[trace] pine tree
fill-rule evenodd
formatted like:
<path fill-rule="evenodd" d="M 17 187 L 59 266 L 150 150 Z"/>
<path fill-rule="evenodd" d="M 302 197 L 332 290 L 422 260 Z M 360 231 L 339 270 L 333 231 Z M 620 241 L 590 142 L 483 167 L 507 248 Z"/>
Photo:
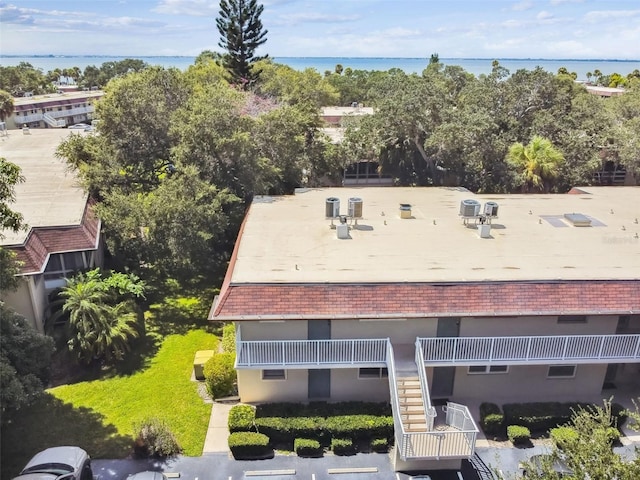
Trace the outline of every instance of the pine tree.
<path fill-rule="evenodd" d="M 267 57 L 254 57 L 254 52 L 258 47 L 266 42 L 266 35 L 268 31 L 264 30 L 260 17 L 263 11 L 263 6 L 257 4 L 256 0 L 221 0 L 219 16 L 216 20 L 217 27 L 220 34 L 219 46 L 227 51 L 224 60 L 224 64 L 228 71 L 232 74 L 234 81 L 242 84 L 245 89 L 258 77 L 252 70 L 252 63 Z"/>

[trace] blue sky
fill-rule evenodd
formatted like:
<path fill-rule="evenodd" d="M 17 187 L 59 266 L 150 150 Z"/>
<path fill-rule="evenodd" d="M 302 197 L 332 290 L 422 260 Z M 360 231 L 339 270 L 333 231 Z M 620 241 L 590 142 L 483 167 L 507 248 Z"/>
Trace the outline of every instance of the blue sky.
<path fill-rule="evenodd" d="M 461 58 L 640 59 L 640 1 L 591 0 L 264 0 L 263 24 L 268 31 L 268 41 L 259 51 L 275 57 L 297 56 L 362 57 L 428 57 L 435 52 L 442 58 Z M 217 45 L 219 37 L 215 24 L 220 2 L 216 0 L 0 0 L 0 55 L 109 55 L 126 56 L 177 55 L 194 56 L 206 49 L 221 51 Z"/>

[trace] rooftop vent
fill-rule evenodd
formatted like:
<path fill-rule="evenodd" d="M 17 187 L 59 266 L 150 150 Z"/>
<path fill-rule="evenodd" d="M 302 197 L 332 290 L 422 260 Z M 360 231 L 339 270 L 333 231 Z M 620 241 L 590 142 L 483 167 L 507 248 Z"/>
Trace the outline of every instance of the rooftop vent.
<path fill-rule="evenodd" d="M 408 219 L 412 218 L 412 213 L 411 208 L 412 208 L 411 204 L 400 204 L 400 218 L 404 219 Z"/>
<path fill-rule="evenodd" d="M 591 223 L 591 219 L 584 215 L 579 213 L 572 213 L 568 214 L 564 214 L 564 218 L 568 221 L 574 226 L 579 227 L 590 227 L 592 222 Z"/>

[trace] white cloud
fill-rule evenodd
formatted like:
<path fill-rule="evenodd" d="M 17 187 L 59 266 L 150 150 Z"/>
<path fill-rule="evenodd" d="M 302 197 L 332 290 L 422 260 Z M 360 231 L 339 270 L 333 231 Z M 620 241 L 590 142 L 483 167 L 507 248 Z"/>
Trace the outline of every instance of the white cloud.
<path fill-rule="evenodd" d="M 217 16 L 220 7 L 219 2 L 210 0 L 161 0 L 158 5 L 151 11 L 158 13 L 172 15 L 182 15 L 203 17 L 204 16 Z"/>
<path fill-rule="evenodd" d="M 554 15 L 551 13 L 547 11 L 540 11 L 536 16 L 537 20 L 542 21 L 544 22 L 549 21 L 554 19 Z"/>
<path fill-rule="evenodd" d="M 550 4 L 553 6 L 557 6 L 562 4 L 573 3 L 584 3 L 585 0 L 550 0 Z"/>
<path fill-rule="evenodd" d="M 517 3 L 512 6 L 512 10 L 515 11 L 523 11 L 530 10 L 534 6 L 532 2 L 528 0 L 524 0 L 522 1 Z"/>
<path fill-rule="evenodd" d="M 284 14 L 279 16 L 278 24 L 293 25 L 304 23 L 343 23 L 356 21 L 362 18 L 360 15 L 344 15 L 326 14 L 314 12 L 301 12 L 303 13 Z"/>
<path fill-rule="evenodd" d="M 586 22 L 593 23 L 597 23 L 609 20 L 620 19 L 620 18 L 627 19 L 634 17 L 640 16 L 640 10 L 605 10 L 601 11 L 591 11 L 586 14 L 584 18 Z"/>

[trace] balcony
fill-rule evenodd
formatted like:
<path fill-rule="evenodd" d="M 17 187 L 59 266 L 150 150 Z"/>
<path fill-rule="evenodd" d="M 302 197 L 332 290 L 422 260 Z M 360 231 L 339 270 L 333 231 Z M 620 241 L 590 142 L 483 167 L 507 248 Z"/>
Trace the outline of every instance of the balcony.
<path fill-rule="evenodd" d="M 625 335 L 589 335 L 543 336 L 485 337 L 454 337 L 422 338 L 418 339 L 423 351 L 424 359 L 427 366 L 447 366 L 458 365 L 465 366 L 495 364 L 509 365 L 526 364 L 530 365 L 561 364 L 580 364 L 631 363 L 640 362 L 640 334 L 627 334 Z"/>
<path fill-rule="evenodd" d="M 285 367 L 289 369 L 302 368 L 357 368 L 371 366 L 386 367 L 386 349 L 387 339 L 354 339 L 352 340 L 285 340 L 263 341 L 237 341 L 237 347 L 236 368 L 281 368 Z"/>

